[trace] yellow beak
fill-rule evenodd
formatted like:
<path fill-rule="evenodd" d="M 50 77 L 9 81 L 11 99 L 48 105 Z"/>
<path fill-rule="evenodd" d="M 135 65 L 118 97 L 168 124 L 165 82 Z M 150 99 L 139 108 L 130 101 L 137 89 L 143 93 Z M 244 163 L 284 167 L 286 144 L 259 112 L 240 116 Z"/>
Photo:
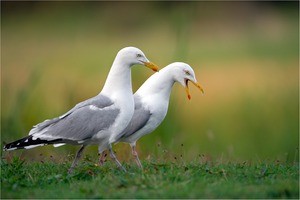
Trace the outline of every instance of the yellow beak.
<path fill-rule="evenodd" d="M 204 95 L 204 91 L 202 87 L 203 86 L 199 86 L 201 85 L 197 83 L 190 80 L 186 79 L 186 86 L 185 91 L 186 89 L 187 96 L 190 101 L 191 97 L 188 86 L 188 81 L 192 82 L 199 90 L 200 88 L 200 90 Z"/>
<path fill-rule="evenodd" d="M 157 72 L 159 68 L 158 67 L 157 65 L 151 62 L 144 62 L 144 65 L 149 68 L 156 72 Z"/>

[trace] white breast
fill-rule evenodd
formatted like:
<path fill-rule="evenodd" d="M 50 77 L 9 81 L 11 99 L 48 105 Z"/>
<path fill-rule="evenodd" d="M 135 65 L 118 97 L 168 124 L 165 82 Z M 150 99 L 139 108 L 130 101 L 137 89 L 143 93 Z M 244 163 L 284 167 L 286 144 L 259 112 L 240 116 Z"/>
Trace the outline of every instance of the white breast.
<path fill-rule="evenodd" d="M 115 138 L 126 128 L 130 121 L 134 113 L 134 100 L 132 94 L 130 95 L 126 94 L 127 98 L 126 99 L 115 96 L 114 99 L 116 107 L 117 107 L 120 109 L 120 113 L 116 119 L 115 122 L 110 129 L 111 134 L 110 135 L 109 142 L 111 143 L 115 142 Z M 124 99 L 126 101 L 121 101 Z"/>

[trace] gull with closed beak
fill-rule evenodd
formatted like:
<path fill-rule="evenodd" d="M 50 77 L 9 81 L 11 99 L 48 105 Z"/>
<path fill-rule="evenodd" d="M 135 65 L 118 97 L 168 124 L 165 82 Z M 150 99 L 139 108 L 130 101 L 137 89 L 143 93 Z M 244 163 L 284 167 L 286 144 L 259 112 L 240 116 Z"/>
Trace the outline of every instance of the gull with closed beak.
<path fill-rule="evenodd" d="M 146 66 L 157 72 L 159 68 L 147 59 L 143 52 L 137 48 L 133 47 L 127 47 L 120 50 L 116 56 L 106 80 L 105 84 L 101 92 L 96 96 L 79 103 L 69 111 L 59 117 L 44 121 L 34 126 L 30 131 L 28 136 L 8 144 L 4 145 L 4 151 L 8 151 L 18 149 L 29 149 L 40 146 L 52 144 L 56 147 L 66 144 L 81 145 L 81 147 L 77 153 L 75 158 L 68 172 L 71 173 L 81 156 L 84 149 L 87 145 L 98 144 L 100 150 L 109 149 L 111 157 L 117 164 L 121 168 L 126 171 L 116 157 L 113 152 L 111 144 L 121 137 L 121 133 L 128 125 L 134 113 L 134 100 L 132 91 L 131 74 L 131 67 L 136 64 Z"/>

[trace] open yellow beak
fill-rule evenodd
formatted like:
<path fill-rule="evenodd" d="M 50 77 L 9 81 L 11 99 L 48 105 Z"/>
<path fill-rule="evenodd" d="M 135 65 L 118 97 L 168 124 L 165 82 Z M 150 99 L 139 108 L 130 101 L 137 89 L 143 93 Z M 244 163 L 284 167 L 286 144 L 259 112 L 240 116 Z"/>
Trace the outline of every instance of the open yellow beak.
<path fill-rule="evenodd" d="M 192 82 L 199 90 L 200 88 L 200 90 L 204 95 L 204 91 L 202 87 L 202 86 L 199 85 L 199 84 L 187 79 L 186 80 L 186 86 L 185 91 L 186 89 L 187 96 L 190 101 L 191 97 L 188 86 L 188 81 Z"/>
<path fill-rule="evenodd" d="M 149 68 L 156 72 L 157 72 L 159 68 L 158 67 L 157 65 L 151 62 L 144 62 L 144 65 Z"/>

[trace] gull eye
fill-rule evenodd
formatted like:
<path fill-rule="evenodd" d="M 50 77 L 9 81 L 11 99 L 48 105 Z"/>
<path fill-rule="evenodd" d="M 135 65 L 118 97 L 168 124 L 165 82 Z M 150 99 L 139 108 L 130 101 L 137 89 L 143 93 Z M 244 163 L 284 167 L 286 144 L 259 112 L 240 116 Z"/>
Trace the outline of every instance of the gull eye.
<path fill-rule="evenodd" d="M 143 56 L 141 54 L 137 54 L 138 59 L 139 58 Z"/>
<path fill-rule="evenodd" d="M 184 70 L 184 71 L 186 75 L 191 75 L 189 71 L 188 70 Z"/>

